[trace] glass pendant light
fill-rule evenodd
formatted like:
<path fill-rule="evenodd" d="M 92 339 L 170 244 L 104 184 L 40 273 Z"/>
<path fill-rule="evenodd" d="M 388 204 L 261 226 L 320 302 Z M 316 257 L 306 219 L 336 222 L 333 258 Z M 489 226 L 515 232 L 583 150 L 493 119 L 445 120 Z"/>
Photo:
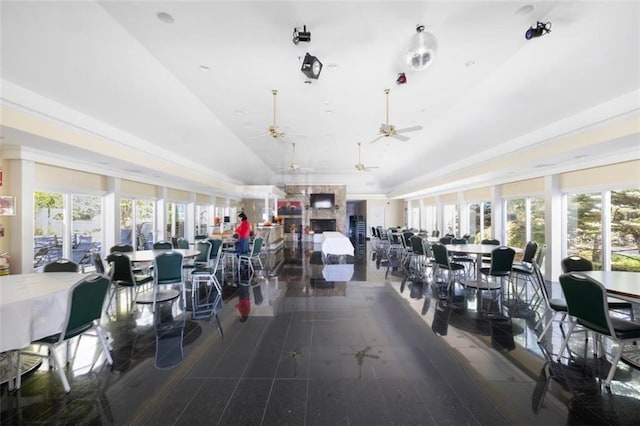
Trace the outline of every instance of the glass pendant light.
<path fill-rule="evenodd" d="M 406 57 L 407 64 L 412 69 L 417 71 L 425 69 L 432 63 L 437 50 L 437 41 L 434 35 L 424 30 L 424 26 L 420 25 L 416 29 L 416 33 L 411 39 L 408 46 Z"/>

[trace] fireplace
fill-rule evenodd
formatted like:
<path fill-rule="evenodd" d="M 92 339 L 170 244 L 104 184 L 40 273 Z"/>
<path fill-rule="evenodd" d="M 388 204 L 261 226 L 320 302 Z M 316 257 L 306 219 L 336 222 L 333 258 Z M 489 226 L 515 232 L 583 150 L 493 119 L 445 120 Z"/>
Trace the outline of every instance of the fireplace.
<path fill-rule="evenodd" d="M 321 233 L 325 231 L 336 231 L 336 219 L 310 219 L 310 226 L 315 233 Z"/>

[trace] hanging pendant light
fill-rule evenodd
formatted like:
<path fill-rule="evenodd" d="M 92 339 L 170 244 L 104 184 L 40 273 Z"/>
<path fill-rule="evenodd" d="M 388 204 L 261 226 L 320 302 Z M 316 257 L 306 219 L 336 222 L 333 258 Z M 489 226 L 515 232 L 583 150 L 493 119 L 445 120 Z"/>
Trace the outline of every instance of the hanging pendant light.
<path fill-rule="evenodd" d="M 420 25 L 416 29 L 416 33 L 411 39 L 408 46 L 406 57 L 407 64 L 412 69 L 417 71 L 425 69 L 432 63 L 437 50 L 437 41 L 434 35 L 424 30 L 424 26 Z"/>

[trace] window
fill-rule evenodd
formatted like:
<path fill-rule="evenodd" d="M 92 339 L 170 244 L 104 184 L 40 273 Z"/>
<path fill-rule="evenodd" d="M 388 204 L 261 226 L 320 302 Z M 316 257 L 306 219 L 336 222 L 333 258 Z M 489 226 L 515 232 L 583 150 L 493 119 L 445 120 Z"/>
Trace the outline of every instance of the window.
<path fill-rule="evenodd" d="M 610 248 L 611 270 L 618 271 L 629 271 L 640 272 L 640 188 L 611 191 L 611 241 Z"/>
<path fill-rule="evenodd" d="M 514 199 L 506 201 L 506 213 L 507 217 L 506 224 L 506 245 L 513 247 L 524 247 L 528 241 L 527 236 L 527 216 L 526 199 Z"/>
<path fill-rule="evenodd" d="M 436 206 L 427 206 L 423 208 L 423 220 L 421 223 L 421 228 L 431 233 L 438 228 L 437 227 Z"/>
<path fill-rule="evenodd" d="M 173 203 L 169 202 L 167 210 L 167 222 L 166 227 L 165 240 L 171 241 L 171 238 L 177 238 L 184 237 L 184 227 L 186 212 L 186 204 L 182 203 Z"/>
<path fill-rule="evenodd" d="M 38 191 L 34 191 L 34 268 L 40 267 L 50 262 L 62 257 L 64 229 L 63 214 L 64 205 L 63 200 L 63 194 L 57 193 Z"/>
<path fill-rule="evenodd" d="M 483 239 L 491 237 L 491 202 L 486 201 L 486 202 L 475 203 L 469 204 L 469 234 L 475 243 L 479 243 Z"/>
<path fill-rule="evenodd" d="M 459 228 L 458 225 L 459 213 L 459 209 L 457 204 L 448 204 L 443 206 L 443 212 L 444 234 L 449 233 L 454 235 L 458 235 Z"/>
<path fill-rule="evenodd" d="M 201 205 L 195 205 L 195 230 L 194 235 L 207 235 L 209 234 L 208 230 L 209 226 L 209 206 Z"/>
<path fill-rule="evenodd" d="M 91 252 L 94 250 L 100 252 L 102 248 L 102 224 L 103 220 L 102 211 L 102 198 L 98 196 L 88 195 L 72 195 L 72 213 L 71 232 L 72 238 L 71 245 L 72 253 L 71 260 L 82 265 L 87 265 L 92 264 Z"/>
<path fill-rule="evenodd" d="M 137 250 L 151 249 L 154 241 L 153 233 L 154 227 L 154 201 L 123 198 L 120 202 L 121 213 L 120 234 L 120 243 L 131 245 Z M 135 245 L 133 242 L 135 238 Z"/>
<path fill-rule="evenodd" d="M 602 269 L 602 193 L 581 193 L 579 194 L 569 194 L 566 196 L 567 228 L 567 240 L 566 252 L 568 256 L 575 255 L 581 256 L 592 261 L 595 270 Z"/>

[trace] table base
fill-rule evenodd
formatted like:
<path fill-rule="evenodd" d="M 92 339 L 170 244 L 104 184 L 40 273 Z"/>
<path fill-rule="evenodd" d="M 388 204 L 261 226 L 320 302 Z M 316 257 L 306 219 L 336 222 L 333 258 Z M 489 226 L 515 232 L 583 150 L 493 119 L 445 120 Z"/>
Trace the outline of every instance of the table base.
<path fill-rule="evenodd" d="M 9 356 L 9 353 L 2 353 L 0 356 L 0 384 L 4 384 L 13 379 L 12 375 L 11 361 L 15 362 L 17 355 Z M 21 375 L 23 376 L 38 369 L 42 363 L 42 357 L 28 354 L 21 354 Z M 15 367 L 12 372 L 15 374 Z"/>

